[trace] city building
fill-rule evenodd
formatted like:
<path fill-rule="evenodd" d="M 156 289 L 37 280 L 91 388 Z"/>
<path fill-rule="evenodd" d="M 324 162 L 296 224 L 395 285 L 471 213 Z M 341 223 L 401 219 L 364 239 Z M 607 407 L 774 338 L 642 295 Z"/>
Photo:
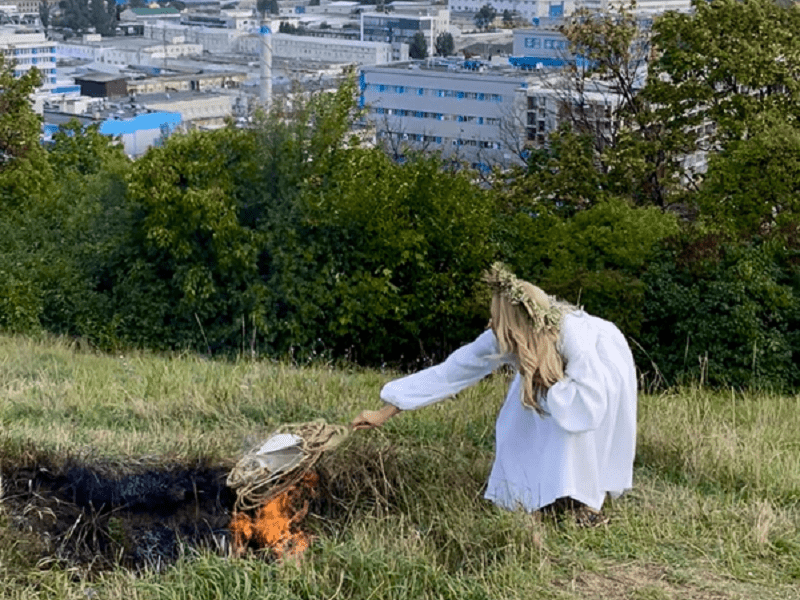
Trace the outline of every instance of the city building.
<path fill-rule="evenodd" d="M 159 40 L 144 38 L 123 36 L 110 38 L 105 38 L 97 34 L 85 34 L 83 40 L 58 44 L 58 58 L 66 60 L 79 60 L 121 66 L 135 65 L 152 66 L 167 66 L 170 59 L 201 55 L 204 47 L 200 44 L 188 42 L 180 35 L 162 36 Z"/>
<path fill-rule="evenodd" d="M 512 52 L 509 62 L 516 66 L 536 69 L 561 67 L 574 61 L 575 57 L 570 53 L 568 40 L 560 31 L 559 27 L 564 21 L 560 19 L 537 19 L 537 24 L 534 28 L 514 30 Z"/>
<path fill-rule="evenodd" d="M 182 124 L 181 113 L 157 112 L 145 114 L 140 114 L 128 119 L 107 119 L 100 124 L 99 130 L 101 134 L 118 137 L 123 145 L 126 154 L 132 157 L 138 157 L 142 155 L 152 146 L 158 146 Z"/>
<path fill-rule="evenodd" d="M 81 95 L 96 98 L 110 98 L 124 96 L 128 95 L 126 77 L 118 75 L 103 73 L 88 73 L 74 78 L 75 82 L 80 88 Z"/>
<path fill-rule="evenodd" d="M 191 92 L 239 89 L 248 78 L 247 72 L 239 71 L 210 71 L 201 73 L 189 73 L 169 74 L 147 77 L 128 78 L 126 82 L 127 92 L 132 95 L 178 92 Z"/>
<path fill-rule="evenodd" d="M 410 44 L 415 35 L 419 32 L 424 34 L 429 54 L 433 53 L 436 37 L 441 33 L 450 32 L 449 11 L 445 9 L 426 7 L 415 9 L 399 6 L 391 13 L 369 12 L 362 12 L 360 24 L 360 40 L 365 41 L 377 41 L 389 43 L 401 43 Z M 395 55 L 395 60 L 399 60 L 399 55 Z"/>
<path fill-rule="evenodd" d="M 521 70 L 508 67 L 491 67 L 474 61 L 435 59 L 394 64 L 389 66 L 363 67 L 360 72 L 360 103 L 366 110 L 366 119 L 375 128 L 377 140 L 398 157 L 407 147 L 441 152 L 443 156 L 464 161 L 477 167 L 520 162 L 525 145 L 525 127 L 526 91 L 531 77 Z"/>
<path fill-rule="evenodd" d="M 570 15 L 577 8 L 576 4 L 581 0 L 542 0 L 494 0 L 489 3 L 497 12 L 500 17 L 506 10 L 529 22 L 533 22 L 533 18 L 556 18 Z M 487 4 L 487 0 L 448 0 L 448 7 L 451 12 L 460 12 L 475 13 L 479 12 L 483 5 Z"/>
<path fill-rule="evenodd" d="M 635 13 L 642 15 L 651 15 L 660 14 L 668 11 L 687 12 L 691 11 L 691 0 L 636 0 Z M 631 3 L 630 0 L 579 0 L 579 5 L 589 10 L 597 12 L 605 12 L 617 10 L 621 7 L 629 7 Z"/>
<path fill-rule="evenodd" d="M 179 22 L 181 18 L 181 13 L 175 7 L 132 7 L 124 10 L 120 13 L 120 21 L 126 21 L 145 22 L 159 20 L 169 20 Z"/>
<path fill-rule="evenodd" d="M 20 77 L 33 68 L 38 69 L 42 76 L 43 89 L 47 90 L 55 86 L 57 81 L 56 68 L 56 42 L 48 40 L 43 32 L 36 32 L 11 26 L 0 26 L 0 50 L 7 60 L 14 60 L 14 75 Z"/>
<path fill-rule="evenodd" d="M 215 129 L 225 125 L 225 119 L 233 115 L 234 96 L 223 93 L 176 92 L 178 93 L 171 93 L 136 95 L 134 105 L 140 110 L 150 112 L 179 114 L 184 128 L 191 129 Z"/>
<path fill-rule="evenodd" d="M 83 126 L 98 125 L 98 130 L 102 134 L 117 138 L 127 155 L 133 158 L 141 157 L 150 147 L 162 145 L 164 140 L 177 130 L 182 129 L 182 121 L 180 113 L 156 112 L 144 114 L 137 114 L 121 103 L 111 103 L 107 101 L 94 101 L 87 112 L 75 114 L 63 111 L 63 106 L 55 104 L 46 106 L 44 110 L 42 142 L 46 144 L 50 143 L 56 132 L 67 123 L 77 121 Z"/>
<path fill-rule="evenodd" d="M 273 58 L 306 61 L 321 61 L 345 64 L 373 65 L 391 63 L 397 56 L 397 60 L 408 60 L 408 44 L 392 44 L 384 42 L 364 41 L 275 33 L 271 35 Z M 258 35 L 250 35 L 240 38 L 238 48 L 240 53 L 256 55 L 260 52 L 260 40 Z"/>
<path fill-rule="evenodd" d="M 610 136 L 620 124 L 613 116 L 621 98 L 612 88 L 602 82 L 590 82 L 580 94 L 562 73 L 555 71 L 533 72 L 504 65 L 490 65 L 481 61 L 450 59 L 435 59 L 376 67 L 363 67 L 360 71 L 360 105 L 366 109 L 366 119 L 374 127 L 377 140 L 396 156 L 402 156 L 407 148 L 440 152 L 445 157 L 453 157 L 480 169 L 495 165 L 508 166 L 523 161 L 530 148 L 547 146 L 549 134 L 565 122 L 600 136 Z"/>

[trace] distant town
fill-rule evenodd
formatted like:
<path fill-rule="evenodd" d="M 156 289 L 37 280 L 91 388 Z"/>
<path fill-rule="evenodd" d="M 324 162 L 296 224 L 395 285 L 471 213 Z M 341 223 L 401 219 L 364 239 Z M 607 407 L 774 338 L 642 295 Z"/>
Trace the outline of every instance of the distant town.
<path fill-rule="evenodd" d="M 230 122 L 246 126 L 258 107 L 267 108 L 300 92 L 335 89 L 347 74 L 356 77 L 370 143 L 381 144 L 398 159 L 410 148 L 437 151 L 480 169 L 522 162 L 531 148 L 542 147 L 564 116 L 564 101 L 570 94 L 563 67 L 580 63 L 560 29 L 574 11 L 606 12 L 615 8 L 608 0 L 449 0 L 448 4 L 423 1 L 398 1 L 375 4 L 346 1 L 308 0 L 185 0 L 146 4 L 139 0 L 0 0 L 0 53 L 13 60 L 15 76 L 37 67 L 44 83 L 32 99 L 43 120 L 42 142 L 47 143 L 59 127 L 74 119 L 85 125 L 98 124 L 100 133 L 118 136 L 129 157 L 138 157 L 176 131 L 219 128 Z M 619 95 L 599 79 L 584 94 L 597 130 L 611 129 Z M 690 0 L 638 1 L 635 9 L 643 24 L 665 10 L 690 11 Z"/>

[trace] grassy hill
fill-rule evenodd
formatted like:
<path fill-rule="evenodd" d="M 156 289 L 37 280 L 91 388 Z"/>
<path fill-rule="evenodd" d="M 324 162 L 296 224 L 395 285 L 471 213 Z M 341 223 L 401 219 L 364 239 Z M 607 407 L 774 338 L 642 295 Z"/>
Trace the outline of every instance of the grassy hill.
<path fill-rule="evenodd" d="M 176 561 L 151 560 L 147 569 L 101 568 L 63 553 L 67 542 L 91 530 L 113 538 L 115 515 L 90 515 L 89 519 L 106 519 L 104 528 L 89 529 L 84 516 L 54 539 L 45 539 L 65 501 L 54 498 L 62 475 L 78 465 L 119 477 L 145 469 L 151 475 L 201 467 L 224 474 L 248 446 L 282 423 L 322 418 L 332 423 L 347 423 L 360 409 L 380 406 L 378 391 L 394 374 L 318 365 L 292 365 L 267 361 L 216 362 L 195 356 L 163 356 L 140 353 L 110 356 L 81 351 L 65 341 L 0 336 L 0 459 L 5 497 L 0 509 L 0 596 L 21 599 L 221 599 L 308 598 L 369 599 L 399 598 L 576 599 L 800 599 L 800 421 L 797 397 L 690 389 L 640 397 L 638 448 L 633 492 L 605 506 L 609 525 L 584 529 L 571 522 L 500 510 L 481 498 L 492 459 L 495 416 L 503 400 L 507 377 L 499 373 L 454 399 L 392 419 L 382 430 L 354 433 L 321 463 L 335 508 L 312 511 L 305 523 L 318 537 L 300 563 L 273 564 L 256 556 L 236 560 L 212 549 L 186 548 Z M 39 487 L 39 481 L 56 482 L 49 488 Z"/>

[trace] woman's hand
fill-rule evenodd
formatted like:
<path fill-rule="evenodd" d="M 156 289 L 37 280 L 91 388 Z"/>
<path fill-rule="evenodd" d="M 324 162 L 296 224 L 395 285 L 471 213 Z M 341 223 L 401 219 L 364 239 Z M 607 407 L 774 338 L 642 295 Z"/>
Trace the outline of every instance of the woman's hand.
<path fill-rule="evenodd" d="M 361 412 L 357 417 L 352 420 L 351 425 L 352 429 L 370 429 L 381 426 L 389 419 L 401 411 L 393 405 L 388 404 L 381 409 L 376 411 L 366 410 Z"/>

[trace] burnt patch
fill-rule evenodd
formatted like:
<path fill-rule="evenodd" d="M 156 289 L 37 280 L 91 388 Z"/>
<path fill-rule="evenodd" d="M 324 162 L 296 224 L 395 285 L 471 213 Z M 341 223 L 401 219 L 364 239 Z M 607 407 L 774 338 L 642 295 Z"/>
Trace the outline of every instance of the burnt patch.
<path fill-rule="evenodd" d="M 234 496 L 225 483 L 227 468 L 210 465 L 162 465 L 156 468 L 143 466 L 121 474 L 118 468 L 72 463 L 56 468 L 42 463 L 4 470 L 3 476 L 3 507 L 10 528 L 36 535 L 40 541 L 41 562 L 83 567 L 89 572 L 117 566 L 138 570 L 145 568 L 160 568 L 174 561 L 186 547 L 204 547 L 223 551 L 228 547 L 230 522 Z"/>

